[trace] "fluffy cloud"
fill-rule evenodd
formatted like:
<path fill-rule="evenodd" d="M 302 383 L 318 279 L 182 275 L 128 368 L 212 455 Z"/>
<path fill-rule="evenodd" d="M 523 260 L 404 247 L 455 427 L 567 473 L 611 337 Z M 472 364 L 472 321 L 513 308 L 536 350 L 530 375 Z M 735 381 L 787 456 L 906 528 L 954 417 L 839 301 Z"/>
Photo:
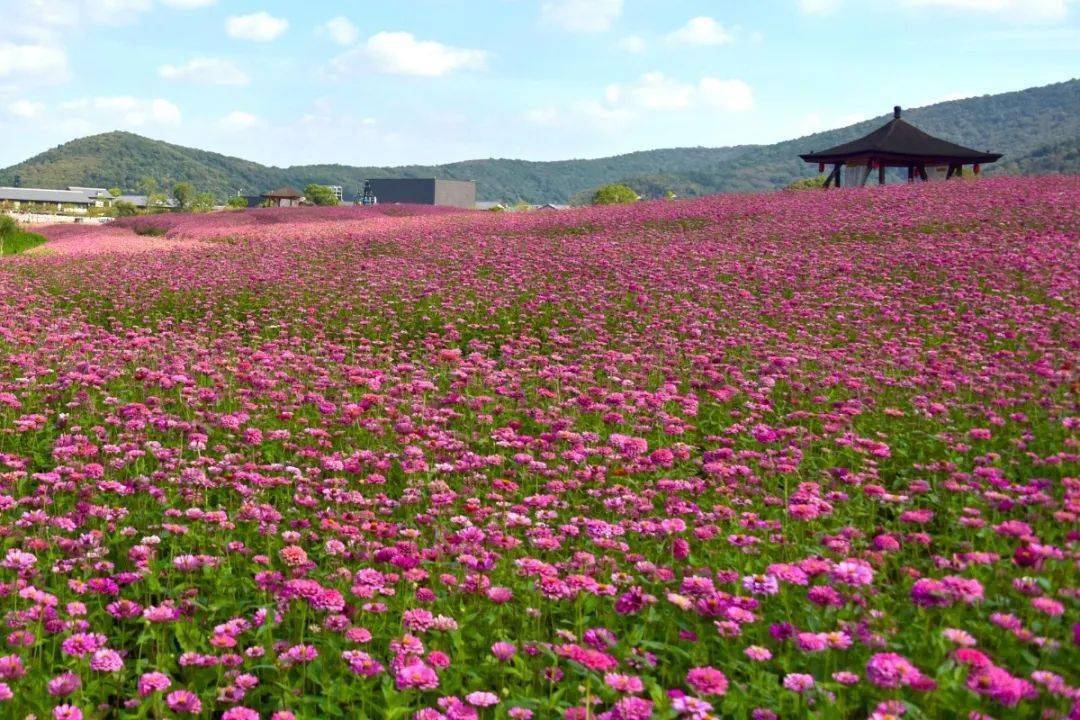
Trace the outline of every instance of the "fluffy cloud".
<path fill-rule="evenodd" d="M 749 85 L 742 80 L 704 77 L 696 82 L 684 82 L 664 76 L 660 71 L 644 74 L 636 82 L 608 85 L 601 100 L 578 101 L 562 108 L 548 106 L 534 108 L 525 113 L 524 119 L 534 125 L 576 131 L 582 127 L 610 128 L 662 115 L 709 110 L 738 112 L 752 109 L 754 105 L 753 92 Z"/>
<path fill-rule="evenodd" d="M 59 104 L 60 111 L 102 115 L 114 126 L 118 124 L 127 127 L 142 127 L 148 125 L 159 125 L 163 126 L 178 125 L 182 119 L 180 109 L 170 101 L 159 98 L 151 99 L 141 99 L 127 96 L 84 98 Z"/>
<path fill-rule="evenodd" d="M 609 29 L 622 12 L 624 0 L 546 0 L 541 7 L 541 13 L 544 21 L 574 32 L 602 32 Z"/>
<path fill-rule="evenodd" d="M 28 119 L 34 119 L 40 117 L 44 114 L 45 108 L 44 103 L 24 99 L 11 102 L 7 105 L 7 110 L 8 114 L 14 117 Z"/>
<path fill-rule="evenodd" d="M 732 35 L 719 23 L 713 18 L 706 16 L 700 16 L 691 19 L 682 27 L 670 34 L 667 38 L 674 43 L 711 46 L 726 44 L 732 41 Z"/>
<path fill-rule="evenodd" d="M 224 130 L 232 132 L 238 132 L 248 130 L 262 125 L 263 123 L 259 117 L 253 114 L 241 111 L 232 111 L 223 117 L 217 122 L 218 126 Z"/>
<path fill-rule="evenodd" d="M 645 40 L 639 36 L 635 35 L 630 35 L 619 40 L 617 44 L 619 48 L 626 52 L 637 54 L 643 52 L 646 48 Z"/>
<path fill-rule="evenodd" d="M 364 53 L 378 71 L 388 74 L 437 77 L 462 69 L 481 69 L 486 66 L 487 53 L 481 50 L 451 47 L 437 42 L 417 40 L 412 34 L 405 32 L 384 32 L 369 37 L 363 49 Z"/>
<path fill-rule="evenodd" d="M 636 82 L 628 84 L 614 84 L 607 87 L 604 95 L 607 106 L 611 108 L 625 108 L 635 110 L 677 110 L 704 107 L 733 111 L 743 111 L 751 109 L 754 103 L 752 90 L 748 84 L 738 79 L 720 79 L 712 77 L 703 77 L 695 85 L 664 76 L 661 72 L 652 72 L 644 75 Z"/>
<path fill-rule="evenodd" d="M 16 80 L 30 79 L 48 82 L 66 80 L 68 66 L 66 52 L 60 47 L 42 44 L 19 44 L 8 42 L 0 42 L 0 78 L 12 78 Z"/>
<path fill-rule="evenodd" d="M 347 18 L 343 16 L 337 16 L 326 23 L 322 26 L 322 30 L 326 32 L 332 41 L 340 45 L 345 46 L 351 45 L 356 42 L 359 36 L 359 32 L 356 26 Z"/>
<path fill-rule="evenodd" d="M 181 65 L 176 66 L 169 64 L 163 65 L 158 68 L 158 75 L 164 79 L 185 81 L 197 84 L 210 85 L 244 86 L 250 82 L 249 78 L 243 71 L 230 61 L 222 59 L 205 57 L 196 57 Z"/>
<path fill-rule="evenodd" d="M 230 16 L 226 21 L 226 31 L 230 37 L 257 42 L 266 42 L 274 40 L 285 32 L 290 25 L 286 19 L 274 17 L 264 11 L 254 13 L 237 16 Z"/>

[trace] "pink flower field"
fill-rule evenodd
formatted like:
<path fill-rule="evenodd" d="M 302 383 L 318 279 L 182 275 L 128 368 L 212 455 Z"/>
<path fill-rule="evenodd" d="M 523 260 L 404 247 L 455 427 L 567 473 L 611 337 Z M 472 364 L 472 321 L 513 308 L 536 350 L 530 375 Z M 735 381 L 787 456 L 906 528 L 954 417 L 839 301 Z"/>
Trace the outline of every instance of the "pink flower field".
<path fill-rule="evenodd" d="M 104 228 L 50 228 L 44 253 L 4 258 L 0 272 L 0 599 L 6 628 L 0 653 L 0 718 L 465 719 L 480 718 L 611 720 L 738 718 L 1080 718 L 1080 372 L 1080 177 L 1045 177 L 710 198 L 547 213 L 501 214 L 394 207 L 268 210 L 128 219 Z"/>

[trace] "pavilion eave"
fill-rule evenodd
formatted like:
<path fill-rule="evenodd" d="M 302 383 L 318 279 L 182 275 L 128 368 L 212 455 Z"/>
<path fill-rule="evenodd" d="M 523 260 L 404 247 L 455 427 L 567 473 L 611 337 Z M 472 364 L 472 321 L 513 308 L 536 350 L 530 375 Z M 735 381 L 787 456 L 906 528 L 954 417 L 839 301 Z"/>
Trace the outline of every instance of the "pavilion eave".
<path fill-rule="evenodd" d="M 871 162 L 889 167 L 906 167 L 910 165 L 956 165 L 989 164 L 999 160 L 1003 154 L 992 153 L 964 156 L 903 154 L 876 151 L 841 154 L 811 153 L 800 155 L 800 158 L 809 163 L 815 162 L 829 164 L 841 163 L 848 164 Z"/>

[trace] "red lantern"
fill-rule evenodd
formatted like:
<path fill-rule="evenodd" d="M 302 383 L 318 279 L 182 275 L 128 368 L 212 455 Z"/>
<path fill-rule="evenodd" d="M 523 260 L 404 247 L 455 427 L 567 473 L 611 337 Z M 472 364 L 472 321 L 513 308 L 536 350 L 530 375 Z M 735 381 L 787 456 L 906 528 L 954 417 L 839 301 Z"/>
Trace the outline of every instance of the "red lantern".
<path fill-rule="evenodd" d="M 820 173 L 824 172 L 825 168 L 825 164 L 822 162 L 823 163 L 819 163 L 818 170 L 819 174 Z"/>
<path fill-rule="evenodd" d="M 973 173 L 976 175 L 980 174 L 981 168 L 980 164 L 976 163 L 973 167 Z"/>

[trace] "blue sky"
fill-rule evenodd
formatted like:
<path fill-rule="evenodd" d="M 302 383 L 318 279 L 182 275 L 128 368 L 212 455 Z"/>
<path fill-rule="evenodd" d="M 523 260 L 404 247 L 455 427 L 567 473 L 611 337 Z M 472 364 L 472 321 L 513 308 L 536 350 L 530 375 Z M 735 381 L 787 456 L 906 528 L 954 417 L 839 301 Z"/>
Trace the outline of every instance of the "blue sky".
<path fill-rule="evenodd" d="M 77 136 L 117 129 L 278 165 L 317 163 L 391 165 L 499 156 L 543 160 L 598 156 L 661 147 L 772 142 L 886 113 L 897 103 L 907 107 L 1061 81 L 1080 75 L 1080 3 L 1075 0 L 435 0 L 341 2 L 266 0 L 0 0 L 0 166 L 6 166 Z"/>

